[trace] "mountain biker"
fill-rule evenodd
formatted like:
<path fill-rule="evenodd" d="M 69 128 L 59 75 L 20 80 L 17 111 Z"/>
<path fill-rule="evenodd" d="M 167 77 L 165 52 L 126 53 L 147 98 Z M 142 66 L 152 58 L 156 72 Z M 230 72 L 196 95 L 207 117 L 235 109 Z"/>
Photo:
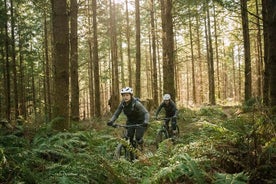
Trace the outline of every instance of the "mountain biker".
<path fill-rule="evenodd" d="M 178 110 L 175 103 L 172 100 L 170 94 L 164 94 L 163 99 L 163 101 L 159 106 L 156 111 L 155 115 L 155 119 L 159 118 L 158 117 L 158 115 L 162 108 L 166 109 L 165 110 L 166 118 L 172 118 L 171 121 L 172 129 L 174 134 L 178 133 L 177 132 L 176 127 L 177 122 L 176 119 L 178 114 Z M 169 120 L 171 119 L 167 119 L 165 122 L 168 127 Z"/>
<path fill-rule="evenodd" d="M 145 107 L 143 105 L 137 98 L 133 97 L 133 89 L 129 87 L 124 87 L 126 88 L 121 89 L 121 95 L 123 99 L 119 105 L 112 117 L 107 124 L 109 126 L 117 127 L 113 125 L 115 121 L 119 116 L 122 111 L 123 111 L 127 118 L 126 125 L 129 125 L 142 124 L 142 126 L 136 126 L 127 128 L 127 137 L 132 141 L 135 135 L 136 140 L 139 144 L 143 145 L 143 136 L 147 128 L 149 121 L 149 113 Z"/>

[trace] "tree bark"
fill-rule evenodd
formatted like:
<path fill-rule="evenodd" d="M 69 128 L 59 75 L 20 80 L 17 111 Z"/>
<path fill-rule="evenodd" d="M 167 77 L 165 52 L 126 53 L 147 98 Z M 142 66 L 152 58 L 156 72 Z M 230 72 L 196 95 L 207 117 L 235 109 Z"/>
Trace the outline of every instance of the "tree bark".
<path fill-rule="evenodd" d="M 77 33 L 78 27 L 78 20 L 77 22 L 78 14 L 78 7 L 77 0 L 71 0 L 70 3 L 70 22 L 71 26 L 70 27 L 71 31 L 70 38 L 70 48 L 71 46 L 70 53 L 70 63 L 71 93 L 71 119 L 75 121 L 79 121 L 79 92 L 78 73 L 78 37 Z"/>
<path fill-rule="evenodd" d="M 135 0 L 135 15 L 136 37 L 136 81 L 135 92 L 138 97 L 142 96 L 141 95 L 141 56 L 140 39 L 140 33 L 141 35 L 140 26 L 140 7 L 139 0 Z"/>
<path fill-rule="evenodd" d="M 111 67 L 112 73 L 112 90 L 110 99 L 111 103 L 111 112 L 115 112 L 119 102 L 119 83 L 118 64 L 118 56 L 117 49 L 118 51 L 117 40 L 117 32 L 116 19 L 115 6 L 114 1 L 110 0 L 110 29 L 111 47 L 111 57 L 112 69 Z"/>
<path fill-rule="evenodd" d="M 250 99 L 252 95 L 252 87 L 251 66 L 250 49 L 250 45 L 249 30 L 248 23 L 247 4 L 247 0 L 241 0 L 241 10 L 242 24 L 243 34 L 244 52 L 245 70 L 244 74 L 245 78 L 245 92 L 244 100 L 246 101 Z"/>
<path fill-rule="evenodd" d="M 268 55 L 267 60 L 268 58 L 268 63 L 270 70 L 270 74 L 271 74 L 269 83 L 270 95 L 270 104 L 273 108 L 274 107 L 276 106 L 276 83 L 275 85 L 276 77 L 276 51 L 275 53 L 276 47 L 276 2 L 275 0 L 267 0 L 266 6 L 267 5 L 268 31 Z"/>
<path fill-rule="evenodd" d="M 54 116 L 56 120 L 55 124 L 53 124 L 53 128 L 59 130 L 65 130 L 70 127 L 69 120 L 69 31 L 68 18 L 67 5 L 66 0 L 52 0 L 53 26 L 53 39 L 54 55 L 53 59 L 54 75 Z"/>
<path fill-rule="evenodd" d="M 154 0 L 151 0 L 151 8 L 150 12 L 151 22 L 151 27 L 152 43 L 151 47 L 152 53 L 152 57 L 153 73 L 152 82 L 153 96 L 154 106 L 156 107 L 158 104 L 158 84 L 157 71 L 157 67 L 156 44 L 156 40 L 155 25 L 154 4 Z"/>
<path fill-rule="evenodd" d="M 163 92 L 171 94 L 173 100 L 175 101 L 175 95 L 176 97 L 175 88 L 175 80 L 174 75 L 175 77 L 174 64 L 174 39 L 173 32 L 172 11 L 172 0 L 161 0 L 161 9 L 162 29 L 163 32 L 162 37 L 163 59 L 163 84 L 164 84 L 163 88 Z"/>
<path fill-rule="evenodd" d="M 97 0 L 92 0 L 93 19 L 93 53 L 94 71 L 94 75 L 95 93 L 95 115 L 96 117 L 100 117 L 101 115 L 101 102 L 100 85 L 99 66 L 98 48 L 98 44 L 97 25 Z"/>
<path fill-rule="evenodd" d="M 209 102 L 211 105 L 215 105 L 216 104 L 215 93 L 215 86 L 214 69 L 214 59 L 213 55 L 212 38 L 211 31 L 210 18 L 209 5 L 207 2 L 206 6 L 207 20 L 207 34 L 208 50 L 207 48 L 208 54 L 208 70 L 209 88 Z"/>

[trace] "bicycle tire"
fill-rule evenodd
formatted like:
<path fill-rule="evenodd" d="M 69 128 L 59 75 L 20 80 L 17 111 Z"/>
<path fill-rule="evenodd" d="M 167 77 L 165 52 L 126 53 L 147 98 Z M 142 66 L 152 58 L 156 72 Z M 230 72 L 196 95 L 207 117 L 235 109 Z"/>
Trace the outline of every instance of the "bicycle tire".
<path fill-rule="evenodd" d="M 176 125 L 176 129 L 177 131 L 175 135 L 173 136 L 179 137 L 180 133 L 180 130 L 178 125 Z"/>
<path fill-rule="evenodd" d="M 137 159 L 137 156 L 124 145 L 123 144 L 119 144 L 116 148 L 115 153 L 115 158 L 118 159 L 122 158 L 129 161 L 134 161 L 132 160 Z"/>
<path fill-rule="evenodd" d="M 156 146 L 158 149 L 159 144 L 164 141 L 164 140 L 168 138 L 168 132 L 167 131 L 162 129 L 163 130 L 158 131 L 155 141 Z"/>
<path fill-rule="evenodd" d="M 120 144 L 116 147 L 115 152 L 115 158 L 118 159 L 123 158 L 127 160 L 131 160 L 131 156 L 129 151 L 126 146 L 122 145 L 124 144 Z"/>

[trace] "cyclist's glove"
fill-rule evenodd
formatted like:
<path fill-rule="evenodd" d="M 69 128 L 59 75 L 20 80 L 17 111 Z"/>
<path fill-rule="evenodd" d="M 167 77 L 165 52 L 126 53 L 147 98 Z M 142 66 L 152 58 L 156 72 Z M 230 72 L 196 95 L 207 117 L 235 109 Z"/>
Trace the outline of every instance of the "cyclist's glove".
<path fill-rule="evenodd" d="M 148 127 L 148 123 L 146 122 L 145 122 L 141 125 L 144 127 Z"/>
<path fill-rule="evenodd" d="M 113 121 L 109 121 L 108 123 L 107 121 L 107 126 L 113 126 Z"/>

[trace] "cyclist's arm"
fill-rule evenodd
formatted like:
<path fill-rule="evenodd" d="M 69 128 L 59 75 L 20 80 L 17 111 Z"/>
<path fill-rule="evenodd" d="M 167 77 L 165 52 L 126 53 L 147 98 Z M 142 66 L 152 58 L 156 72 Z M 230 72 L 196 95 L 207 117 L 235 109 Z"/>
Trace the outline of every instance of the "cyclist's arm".
<path fill-rule="evenodd" d="M 157 109 L 155 115 L 156 118 L 163 107 L 164 102 L 162 102 Z"/>
<path fill-rule="evenodd" d="M 173 111 L 175 112 L 174 115 L 176 118 L 178 114 L 178 110 L 175 103 L 172 101 L 171 102 L 173 106 Z"/>
<path fill-rule="evenodd" d="M 123 107 L 123 103 L 121 102 L 116 110 L 113 115 L 111 119 L 109 120 L 113 122 L 119 117 L 119 116 L 122 111 Z"/>
<path fill-rule="evenodd" d="M 136 102 L 136 108 L 144 114 L 144 122 L 148 123 L 149 121 L 149 114 L 148 110 L 144 107 L 142 103 L 138 102 Z"/>

